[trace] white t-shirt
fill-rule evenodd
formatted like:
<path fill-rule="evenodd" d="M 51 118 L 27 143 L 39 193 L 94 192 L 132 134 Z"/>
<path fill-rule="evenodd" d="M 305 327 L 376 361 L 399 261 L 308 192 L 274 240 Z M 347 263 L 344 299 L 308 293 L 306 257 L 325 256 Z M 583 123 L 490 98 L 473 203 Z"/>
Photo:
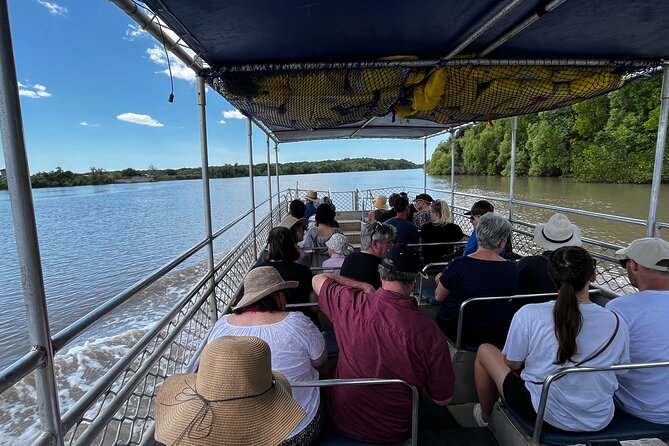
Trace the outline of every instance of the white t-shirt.
<path fill-rule="evenodd" d="M 555 301 L 545 303 L 525 305 L 514 315 L 503 352 L 509 361 L 525 361 L 525 367 L 520 374 L 530 392 L 534 409 L 538 409 L 543 386 L 532 382 L 541 382 L 549 375 L 564 367 L 569 367 L 599 351 L 609 340 L 615 331 L 616 317 L 611 312 L 595 304 L 579 304 L 583 319 L 583 324 L 576 340 L 578 350 L 573 362 L 568 361 L 563 365 L 556 365 L 558 342 L 555 336 L 552 312 Z M 568 374 L 551 385 L 544 419 L 554 426 L 569 431 L 596 431 L 605 427 L 612 419 L 614 412 L 613 395 L 618 386 L 614 372 Z M 604 367 L 629 362 L 629 337 L 626 325 L 621 318 L 617 335 L 607 349 L 597 357 L 582 366 Z"/>
<path fill-rule="evenodd" d="M 644 363 L 669 361 L 669 291 L 648 290 L 616 298 L 607 304 L 606 308 L 615 311 L 628 325 L 630 337 L 630 357 L 632 363 Z M 632 370 L 618 377 L 619 387 L 615 395 L 616 400 L 625 411 L 648 421 L 663 424 L 669 424 L 669 367 Z"/>
<path fill-rule="evenodd" d="M 270 344 L 272 369 L 285 374 L 290 381 L 314 381 L 319 379 L 318 371 L 312 367 L 311 360 L 316 360 L 322 355 L 325 349 L 324 338 L 316 326 L 302 312 L 289 312 L 285 318 L 277 323 L 255 326 L 240 326 L 228 324 L 228 319 L 230 315 L 226 315 L 217 321 L 208 339 L 208 343 L 221 336 L 256 336 Z M 292 388 L 292 396 L 308 414 L 290 435 L 291 437 L 301 431 L 311 422 L 318 410 L 320 402 L 319 388 Z"/>

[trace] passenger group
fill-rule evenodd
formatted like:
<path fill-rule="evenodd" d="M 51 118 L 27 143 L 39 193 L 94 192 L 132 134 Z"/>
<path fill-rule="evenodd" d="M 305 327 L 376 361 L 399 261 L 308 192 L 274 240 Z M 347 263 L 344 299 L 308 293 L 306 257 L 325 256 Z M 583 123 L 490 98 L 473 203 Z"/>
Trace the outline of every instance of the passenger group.
<path fill-rule="evenodd" d="M 477 351 L 473 370 L 479 402 L 472 416 L 481 427 L 488 423 L 498 396 L 517 414 L 533 422 L 536 417 L 545 377 L 564 367 L 607 367 L 617 364 L 669 361 L 669 243 L 659 238 L 638 239 L 617 252 L 631 282 L 640 291 L 610 300 L 605 308 L 592 301 L 589 290 L 597 275 L 596 261 L 581 245 L 581 230 L 560 213 L 534 228 L 534 241 L 542 253 L 515 260 L 511 242 L 511 224 L 486 200 L 477 201 L 466 214 L 474 229 L 468 239 L 451 219 L 447 203 L 422 193 L 410 204 L 406 194 L 378 195 L 360 233 L 360 251 L 355 251 L 336 220 L 337 213 L 331 201 L 310 190 L 303 201 L 291 201 L 288 215 L 269 234 L 265 256 L 247 275 L 237 304 L 214 325 L 196 374 L 173 375 L 164 382 L 156 407 L 156 440 L 168 445 L 249 444 L 309 445 L 322 433 L 328 413 L 331 428 L 352 439 L 369 443 L 396 444 L 411 436 L 412 386 L 425 393 L 420 420 L 422 428 L 451 428 L 459 425 L 446 409 L 457 385 L 449 345 Z M 617 409 L 657 424 L 669 425 L 669 368 L 638 369 L 617 375 L 611 372 L 566 375 L 551 387 L 544 419 L 551 427 L 566 431 L 598 431 L 608 425 Z M 325 402 L 318 387 L 291 388 L 289 382 L 319 380 L 319 367 L 323 376 L 343 379 L 370 378 L 401 379 L 405 384 L 328 387 Z M 440 304 L 435 321 L 419 310 L 415 296 L 417 279 L 427 283 L 426 272 L 436 272 L 434 301 Z M 298 311 L 287 311 L 287 304 L 309 304 Z M 326 338 L 336 338 L 336 345 L 326 345 Z M 466 304 L 470 298 L 489 298 Z"/>

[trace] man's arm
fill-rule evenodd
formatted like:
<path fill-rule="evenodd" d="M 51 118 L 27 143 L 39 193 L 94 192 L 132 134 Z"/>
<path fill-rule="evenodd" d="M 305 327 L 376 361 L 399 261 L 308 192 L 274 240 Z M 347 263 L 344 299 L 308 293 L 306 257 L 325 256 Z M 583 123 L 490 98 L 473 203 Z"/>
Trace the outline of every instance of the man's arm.
<path fill-rule="evenodd" d="M 448 297 L 449 291 L 449 290 L 442 285 L 441 282 L 439 282 L 435 291 L 435 298 L 438 302 L 442 302 Z"/>
<path fill-rule="evenodd" d="M 358 281 L 345 277 L 328 273 L 315 275 L 312 280 L 312 286 L 316 294 L 320 296 L 320 291 L 325 281 L 329 278 L 339 284 L 355 288 L 362 290 L 366 294 L 371 294 L 376 291 L 374 287 L 367 283 Z"/>

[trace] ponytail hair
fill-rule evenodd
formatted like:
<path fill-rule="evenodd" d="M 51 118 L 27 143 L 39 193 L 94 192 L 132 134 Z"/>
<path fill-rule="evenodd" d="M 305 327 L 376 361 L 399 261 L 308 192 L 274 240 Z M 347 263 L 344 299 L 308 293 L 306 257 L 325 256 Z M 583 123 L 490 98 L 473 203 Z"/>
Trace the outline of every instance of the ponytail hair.
<path fill-rule="evenodd" d="M 554 330 L 558 343 L 558 349 L 555 364 L 562 365 L 577 354 L 577 348 L 576 339 L 582 326 L 583 320 L 579 307 L 576 292 L 582 290 L 588 283 L 594 270 L 594 260 L 584 248 L 573 246 L 560 248 L 550 254 L 548 267 L 549 273 L 559 290 L 553 311 Z"/>

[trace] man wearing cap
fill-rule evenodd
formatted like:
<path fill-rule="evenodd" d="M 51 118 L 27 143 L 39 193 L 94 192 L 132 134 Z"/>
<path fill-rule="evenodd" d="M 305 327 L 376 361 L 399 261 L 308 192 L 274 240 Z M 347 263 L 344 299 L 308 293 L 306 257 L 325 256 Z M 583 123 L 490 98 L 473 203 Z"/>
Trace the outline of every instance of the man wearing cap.
<path fill-rule="evenodd" d="M 408 198 L 400 195 L 394 202 L 393 207 L 396 213 L 396 216 L 387 220 L 385 224 L 394 226 L 396 229 L 396 237 L 395 241 L 398 243 L 413 244 L 419 244 L 419 233 L 417 228 L 411 221 Z"/>
<path fill-rule="evenodd" d="M 361 251 L 352 253 L 347 256 L 341 266 L 340 275 L 362 282 L 368 283 L 376 289 L 381 288 L 381 281 L 378 268 L 382 258 L 392 247 L 395 239 L 396 231 L 394 226 L 384 224 L 376 221 L 365 223 L 360 234 Z"/>
<path fill-rule="evenodd" d="M 579 227 L 571 223 L 567 216 L 557 212 L 544 224 L 536 224 L 534 231 L 534 243 L 545 250 L 539 255 L 524 257 L 518 261 L 519 279 L 519 294 L 557 293 L 558 289 L 548 272 L 548 259 L 553 250 L 566 246 L 581 246 L 581 231 Z M 554 298 L 548 297 L 522 301 L 522 304 L 544 302 Z"/>
<path fill-rule="evenodd" d="M 430 205 L 433 201 L 432 197 L 428 193 L 423 193 L 417 195 L 414 201 L 415 206 L 417 210 L 413 215 L 413 223 L 419 230 L 425 224 L 431 221 Z"/>
<path fill-rule="evenodd" d="M 340 351 L 333 378 L 374 378 L 401 379 L 413 386 L 426 389 L 431 398 L 440 406 L 448 404 L 454 390 L 454 377 L 447 341 L 435 323 L 419 311 L 411 294 L 421 267 L 417 252 L 403 244 L 397 244 L 386 253 L 379 268 L 382 287 L 375 291 L 369 284 L 358 282 L 339 276 L 321 274 L 314 277 L 312 284 L 319 297 L 319 308 L 332 322 Z M 329 411 L 336 428 L 351 439 L 370 443 L 397 443 L 407 439 L 411 432 L 411 394 L 404 385 L 385 385 L 381 386 L 351 386 L 335 387 L 330 390 Z"/>
<path fill-rule="evenodd" d="M 317 192 L 313 190 L 309 190 L 306 195 L 304 199 L 306 210 L 305 208 L 304 218 L 308 218 L 316 214 L 316 203 L 318 200 Z"/>
<path fill-rule="evenodd" d="M 626 270 L 632 285 L 638 288 L 639 292 L 613 299 L 605 306 L 620 316 L 629 328 L 630 340 L 630 358 L 632 363 L 645 363 L 669 361 L 669 325 L 666 318 L 669 313 L 669 243 L 659 238 L 643 238 L 635 240 L 627 247 L 616 252 L 621 258 L 620 263 Z M 630 414 L 651 422 L 669 425 L 669 368 L 650 368 L 646 369 L 631 370 L 622 375 L 617 375 L 619 387 L 615 394 L 616 404 Z"/>

